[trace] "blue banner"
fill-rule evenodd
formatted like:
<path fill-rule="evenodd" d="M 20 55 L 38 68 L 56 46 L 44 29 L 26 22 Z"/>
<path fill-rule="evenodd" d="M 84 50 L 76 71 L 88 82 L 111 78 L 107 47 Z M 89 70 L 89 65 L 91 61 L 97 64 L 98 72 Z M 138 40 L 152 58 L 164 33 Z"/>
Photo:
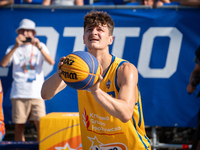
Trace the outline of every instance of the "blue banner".
<path fill-rule="evenodd" d="M 200 106 L 200 99 L 196 97 L 200 89 L 199 87 L 193 94 L 189 95 L 186 90 L 187 85 L 189 81 L 190 74 L 194 68 L 195 64 L 193 60 L 195 56 L 195 51 L 200 44 L 200 32 L 199 28 L 200 24 L 200 10 L 189 8 L 185 9 L 100 9 L 108 12 L 115 22 L 114 37 L 114 42 L 110 47 L 110 52 L 114 55 L 125 59 L 131 62 L 137 67 L 139 75 L 139 86 L 141 94 L 145 124 L 149 126 L 184 127 L 196 127 L 197 123 L 197 116 Z M 65 56 L 74 51 L 87 51 L 82 41 L 83 35 L 83 17 L 91 9 L 36 9 L 16 8 L 11 9 L 3 7 L 0 11 L 0 31 L 1 48 L 0 59 L 2 59 L 8 46 L 14 44 L 16 36 L 15 29 L 19 26 L 19 22 L 25 18 L 35 21 L 37 28 L 37 37 L 46 44 L 50 51 L 51 55 L 55 60 L 56 64 L 52 67 L 44 63 L 45 78 L 47 78 L 56 72 L 56 67 L 60 57 Z M 47 113 L 54 112 L 78 112 L 78 107 L 76 90 L 67 87 L 50 100 L 45 100 Z M 11 123 L 11 103 L 9 98 L 12 79 L 12 67 L 7 68 L 0 68 L 0 76 L 3 82 L 4 94 L 4 101 L 3 105 L 6 124 Z"/>

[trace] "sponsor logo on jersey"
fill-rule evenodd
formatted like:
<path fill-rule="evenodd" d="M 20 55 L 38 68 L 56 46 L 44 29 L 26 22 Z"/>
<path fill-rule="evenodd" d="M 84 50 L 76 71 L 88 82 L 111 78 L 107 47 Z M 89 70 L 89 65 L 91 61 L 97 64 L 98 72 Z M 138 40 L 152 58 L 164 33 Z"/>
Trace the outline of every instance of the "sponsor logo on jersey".
<path fill-rule="evenodd" d="M 111 84 L 111 82 L 109 78 L 108 81 L 107 80 L 106 85 L 107 89 L 109 89 Z"/>
<path fill-rule="evenodd" d="M 112 143 L 104 144 L 99 141 L 96 136 L 94 138 L 88 137 L 88 138 L 91 142 L 91 148 L 90 146 L 89 150 L 127 150 L 127 146 L 126 145 L 122 143 L 118 143 L 118 142 L 116 143 Z"/>

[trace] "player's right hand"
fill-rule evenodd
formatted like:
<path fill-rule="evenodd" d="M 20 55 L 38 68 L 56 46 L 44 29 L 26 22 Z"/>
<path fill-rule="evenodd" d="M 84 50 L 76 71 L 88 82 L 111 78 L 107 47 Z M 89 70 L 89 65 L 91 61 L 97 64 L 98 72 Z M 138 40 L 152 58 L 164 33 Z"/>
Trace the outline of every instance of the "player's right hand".
<path fill-rule="evenodd" d="M 57 72 L 60 76 L 61 72 L 62 72 L 61 67 L 63 64 L 63 60 L 67 57 L 64 56 L 62 57 L 61 57 L 58 64 L 57 65 Z"/>

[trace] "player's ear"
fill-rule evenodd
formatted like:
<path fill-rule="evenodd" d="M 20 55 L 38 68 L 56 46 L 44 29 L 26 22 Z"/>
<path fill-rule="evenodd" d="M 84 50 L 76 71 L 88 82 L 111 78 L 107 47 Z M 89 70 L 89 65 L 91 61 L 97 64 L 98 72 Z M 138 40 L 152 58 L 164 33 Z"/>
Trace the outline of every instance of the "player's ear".
<path fill-rule="evenodd" d="M 108 45 L 111 45 L 113 42 L 113 36 L 110 36 L 109 38 Z"/>

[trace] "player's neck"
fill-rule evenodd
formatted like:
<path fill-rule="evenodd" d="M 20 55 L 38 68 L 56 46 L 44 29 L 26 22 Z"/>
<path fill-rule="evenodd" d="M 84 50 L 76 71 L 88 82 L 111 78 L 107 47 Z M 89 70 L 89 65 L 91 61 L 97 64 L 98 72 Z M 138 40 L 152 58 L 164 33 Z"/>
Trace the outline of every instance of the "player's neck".
<path fill-rule="evenodd" d="M 97 49 L 91 50 L 91 49 L 87 51 L 90 53 L 95 56 L 101 65 L 103 70 L 103 76 L 104 74 L 107 70 L 110 65 L 110 64 L 112 60 L 112 56 L 109 52 L 109 48 L 107 47 L 106 49 L 102 49 L 98 50 Z"/>
<path fill-rule="evenodd" d="M 106 72 L 112 61 L 112 55 L 108 54 L 106 55 L 102 55 L 98 57 L 97 58 L 97 59 L 100 63 L 102 67 L 103 73 L 102 75 L 104 75 Z"/>
<path fill-rule="evenodd" d="M 110 55 L 109 52 L 109 48 L 108 47 L 104 49 L 88 49 L 88 52 L 95 56 L 97 58 L 102 58 L 100 57 Z"/>

